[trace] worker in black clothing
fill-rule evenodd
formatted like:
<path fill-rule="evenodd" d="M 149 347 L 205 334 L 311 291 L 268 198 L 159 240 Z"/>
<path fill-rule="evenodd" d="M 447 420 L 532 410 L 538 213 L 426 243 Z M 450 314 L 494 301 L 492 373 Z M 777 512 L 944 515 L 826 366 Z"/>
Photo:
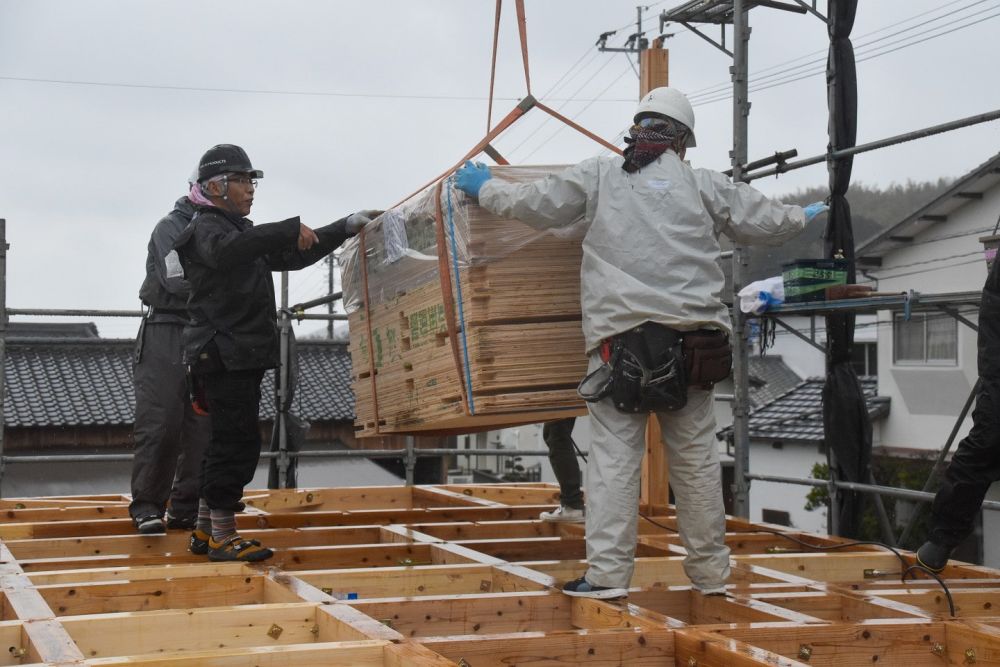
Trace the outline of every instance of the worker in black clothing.
<path fill-rule="evenodd" d="M 187 318 L 188 283 L 185 279 L 174 243 L 194 215 L 196 203 L 189 198 L 198 194 L 193 191 L 177 200 L 172 211 L 158 222 L 150 236 L 146 264 L 146 275 L 138 294 L 146 308 L 137 337 L 133 370 L 135 394 L 134 453 L 132 469 L 130 514 L 138 531 L 143 534 L 164 533 L 164 513 L 167 528 L 194 529 L 198 509 L 202 458 L 210 436 L 210 424 L 207 416 L 195 414 L 187 395 L 181 337 Z M 193 189 L 194 174 L 188 187 Z"/>
<path fill-rule="evenodd" d="M 560 487 L 560 506 L 554 510 L 541 512 L 539 518 L 544 521 L 570 523 L 581 523 L 585 521 L 584 498 L 581 486 L 582 480 L 580 468 L 576 458 L 576 447 L 571 435 L 577 418 L 568 418 L 545 423 L 543 427 L 543 439 L 549 451 L 549 459 L 553 472 Z"/>
<path fill-rule="evenodd" d="M 204 502 L 191 543 L 192 553 L 207 553 L 212 561 L 259 561 L 270 557 L 273 552 L 255 540 L 244 540 L 236 532 L 234 512 L 239 511 L 244 487 L 252 480 L 259 459 L 261 443 L 258 420 L 260 385 L 265 370 L 279 365 L 279 345 L 272 271 L 301 269 L 320 260 L 360 230 L 373 212 L 359 212 L 313 231 L 296 217 L 275 223 L 256 225 L 247 219 L 262 172 L 253 168 L 244 149 L 224 143 L 207 150 L 199 164 L 197 182 L 212 206 L 202 206 L 176 243 L 191 288 L 188 307 L 191 320 L 184 331 L 184 356 L 192 374 L 195 398 L 206 405 L 212 420 L 212 436 L 204 459 L 201 496 Z"/>
<path fill-rule="evenodd" d="M 937 573 L 944 568 L 952 552 L 973 530 L 973 521 L 991 484 L 1000 480 L 1000 281 L 999 262 L 994 261 L 983 289 L 978 326 L 978 369 L 980 386 L 972 416 L 973 424 L 969 433 L 960 443 L 945 474 L 945 478 L 932 503 L 932 525 L 929 539 L 917 551 L 918 563 Z"/>

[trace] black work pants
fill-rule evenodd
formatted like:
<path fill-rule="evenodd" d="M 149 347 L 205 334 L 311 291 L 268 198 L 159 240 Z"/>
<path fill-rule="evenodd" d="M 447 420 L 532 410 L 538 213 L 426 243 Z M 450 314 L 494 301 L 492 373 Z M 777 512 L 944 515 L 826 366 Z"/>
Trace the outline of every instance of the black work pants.
<path fill-rule="evenodd" d="M 549 451 L 549 459 L 555 476 L 560 486 L 561 505 L 575 509 L 581 509 L 585 506 L 581 486 L 582 480 L 572 435 L 575 422 L 575 417 L 549 422 L 543 424 L 543 439 Z"/>
<path fill-rule="evenodd" d="M 969 433 L 960 443 L 945 474 L 945 479 L 935 497 L 932 507 L 932 525 L 930 538 L 933 542 L 952 549 L 971 533 L 974 519 L 991 484 L 1000 480 L 1000 262 L 995 262 L 984 287 L 979 318 L 978 353 L 978 367 L 981 386 L 976 398 L 976 404 L 972 414 L 973 426 Z"/>
<path fill-rule="evenodd" d="M 253 478 L 260 455 L 261 445 L 259 422 L 260 385 L 264 373 L 263 369 L 212 372 L 202 376 L 212 424 L 212 435 L 205 455 L 202 476 L 202 495 L 210 509 L 238 511 L 244 488 Z"/>
<path fill-rule="evenodd" d="M 140 330 L 140 338 L 137 342 L 137 360 L 133 369 L 135 395 L 134 454 L 131 476 L 131 494 L 130 515 L 135 518 L 151 515 L 163 516 L 168 500 L 173 515 L 183 517 L 197 514 L 203 454 L 210 438 L 210 423 L 208 418 L 194 413 L 187 392 L 181 337 L 183 325 L 163 322 L 148 322 Z"/>

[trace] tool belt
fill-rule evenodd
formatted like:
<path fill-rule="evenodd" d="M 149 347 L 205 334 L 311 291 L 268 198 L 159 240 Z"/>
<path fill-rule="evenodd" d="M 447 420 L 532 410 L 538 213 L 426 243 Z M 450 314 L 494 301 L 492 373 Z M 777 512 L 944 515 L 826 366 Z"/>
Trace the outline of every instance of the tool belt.
<path fill-rule="evenodd" d="M 710 330 L 681 332 L 653 322 L 647 322 L 630 330 L 602 341 L 600 352 L 603 364 L 581 381 L 577 391 L 587 402 L 596 402 L 609 396 L 617 409 L 627 413 L 679 410 L 686 405 L 688 386 L 708 389 L 729 375 L 733 355 L 725 332 Z"/>
<path fill-rule="evenodd" d="M 727 333 L 717 330 L 698 330 L 683 333 L 683 349 L 689 386 L 709 390 L 718 382 L 729 376 L 732 365 L 732 350 Z"/>

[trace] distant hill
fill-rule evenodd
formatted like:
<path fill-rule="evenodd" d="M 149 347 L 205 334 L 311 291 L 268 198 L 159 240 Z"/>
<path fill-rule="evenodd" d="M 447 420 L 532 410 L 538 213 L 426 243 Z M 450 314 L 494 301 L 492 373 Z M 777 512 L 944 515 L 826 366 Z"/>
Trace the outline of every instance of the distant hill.
<path fill-rule="evenodd" d="M 864 242 L 884 229 L 895 224 L 917 209 L 930 201 L 946 189 L 952 181 L 940 178 L 937 182 L 908 182 L 904 184 L 893 184 L 885 189 L 860 183 L 852 185 L 848 193 L 856 243 Z M 782 264 L 801 258 L 823 258 L 823 242 L 822 237 L 826 224 L 825 215 L 812 224 L 798 237 L 778 247 L 754 247 L 750 249 L 749 281 L 780 275 Z M 776 198 L 782 201 L 803 205 L 824 199 L 830 194 L 826 187 L 817 187 L 798 191 Z"/>

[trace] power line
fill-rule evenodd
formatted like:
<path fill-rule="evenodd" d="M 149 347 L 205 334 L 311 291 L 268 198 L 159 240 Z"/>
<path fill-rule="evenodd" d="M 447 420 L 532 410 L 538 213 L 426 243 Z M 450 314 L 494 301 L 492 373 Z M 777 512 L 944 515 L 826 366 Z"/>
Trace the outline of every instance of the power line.
<path fill-rule="evenodd" d="M 567 126 L 562 123 L 559 128 L 533 150 L 523 157 L 522 161 L 526 161 L 548 143 L 554 139 L 559 133 L 565 130 Z M 627 66 L 618 76 L 614 78 L 611 82 L 599 95 L 602 95 L 613 86 L 618 83 L 625 74 L 630 70 Z M 579 118 L 594 102 L 590 101 L 581 109 L 577 112 L 574 118 Z"/>
<path fill-rule="evenodd" d="M 857 64 L 869 60 L 912 46 L 982 23 L 990 19 L 1000 16 L 1000 11 L 972 22 L 935 34 L 889 49 L 874 53 L 877 49 L 892 45 L 933 31 L 925 31 L 916 35 L 911 35 L 905 38 L 869 51 L 867 56 L 855 59 Z M 810 72 L 774 82 L 764 85 L 750 86 L 750 92 L 757 92 L 799 81 L 825 72 L 825 67 Z M 691 106 L 700 106 L 730 99 L 733 95 L 727 94 L 715 98 L 693 102 Z M 964 17 L 958 20 L 964 20 L 970 17 Z M 938 26 L 935 30 L 945 26 Z"/>
<path fill-rule="evenodd" d="M 506 152 L 513 154 L 532 138 L 552 120 L 551 116 L 547 114 L 545 120 L 515 146 Z M 586 79 L 570 98 L 571 99 L 580 93 L 594 79 L 611 64 L 612 59 L 608 58 L 590 77 Z M 570 102 L 565 100 L 556 110 L 561 112 Z"/>
<path fill-rule="evenodd" d="M 929 14 L 943 10 L 950 6 L 968 0 L 953 0 L 944 5 L 912 16 L 861 35 L 855 38 L 860 40 Z M 823 49 L 798 56 L 789 60 L 755 71 L 750 76 L 755 79 L 759 75 L 785 66 L 803 59 L 826 54 L 827 50 Z M 706 96 L 714 96 L 732 85 L 730 81 L 724 81 L 690 93 L 688 98 L 694 98 Z M 968 5 L 943 15 L 932 20 L 937 20 L 948 17 L 989 0 L 976 0 Z M 919 24 L 907 29 L 908 30 L 919 27 L 925 24 Z M 812 64 L 825 61 L 825 57 L 819 61 L 812 61 Z M 868 44 L 873 43 L 878 40 L 873 40 L 865 43 Z M 763 78 L 769 78 L 778 75 L 774 74 Z"/>

